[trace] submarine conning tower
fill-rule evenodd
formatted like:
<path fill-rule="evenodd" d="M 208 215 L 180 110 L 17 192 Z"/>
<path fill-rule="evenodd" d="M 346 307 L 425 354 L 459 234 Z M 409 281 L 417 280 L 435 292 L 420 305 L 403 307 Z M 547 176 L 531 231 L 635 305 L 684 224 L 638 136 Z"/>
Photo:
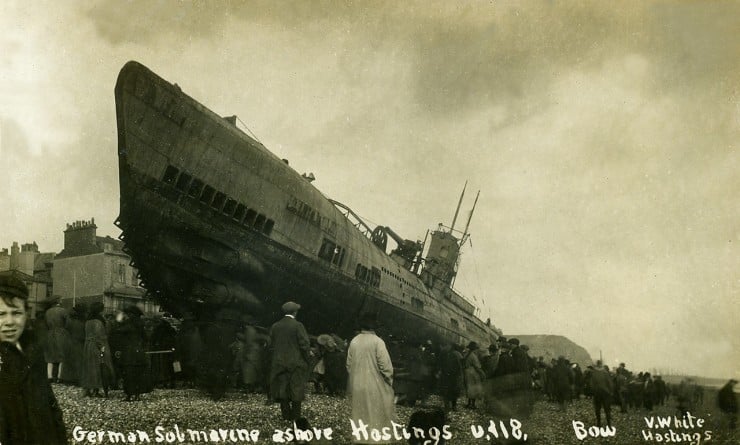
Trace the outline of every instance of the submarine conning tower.
<path fill-rule="evenodd" d="M 456 277 L 460 251 L 461 246 L 465 244 L 469 235 L 468 230 L 480 192 L 476 196 L 474 204 L 469 214 L 465 229 L 462 233 L 461 238 L 456 237 L 454 229 L 467 185 L 466 181 L 457 206 L 451 227 L 447 228 L 440 223 L 437 229 L 431 233 L 431 238 L 425 259 L 421 277 L 426 286 L 437 289 L 451 288 Z"/>
<path fill-rule="evenodd" d="M 452 230 L 446 231 L 441 223 L 437 230 L 431 233 L 431 238 L 427 255 L 425 261 L 425 267 L 421 275 L 429 274 L 432 277 L 422 277 L 423 281 L 430 284 L 434 287 L 439 283 L 449 287 L 455 279 L 460 246 L 459 239 L 452 234 Z M 432 278 L 431 282 L 427 278 Z"/>

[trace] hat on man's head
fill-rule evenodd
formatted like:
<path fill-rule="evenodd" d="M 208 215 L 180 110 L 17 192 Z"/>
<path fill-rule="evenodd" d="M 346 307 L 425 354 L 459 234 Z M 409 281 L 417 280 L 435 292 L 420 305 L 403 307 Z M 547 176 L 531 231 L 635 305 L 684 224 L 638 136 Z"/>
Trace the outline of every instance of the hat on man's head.
<path fill-rule="evenodd" d="M 292 301 L 287 301 L 289 302 L 284 303 L 281 308 L 284 314 L 285 313 L 286 314 L 298 311 L 301 307 L 299 304 Z"/>
<path fill-rule="evenodd" d="M 135 305 L 129 305 L 125 307 L 124 307 L 122 311 L 127 314 L 131 316 L 139 317 L 143 316 L 143 312 L 140 308 Z"/>
<path fill-rule="evenodd" d="M 79 303 L 72 307 L 72 313 L 79 316 L 83 316 L 86 314 L 87 310 L 87 305 L 84 303 Z"/>
<path fill-rule="evenodd" d="M 520 343 L 519 339 L 515 338 L 512 338 L 508 340 L 508 344 L 509 343 L 513 345 L 518 346 Z"/>
<path fill-rule="evenodd" d="M 375 313 L 371 312 L 366 312 L 361 314 L 359 320 L 359 327 L 362 329 L 375 329 L 377 326 L 377 318 Z"/>
<path fill-rule="evenodd" d="M 97 302 L 90 303 L 88 310 L 89 310 L 89 315 L 94 316 L 99 314 L 102 313 L 105 308 L 104 303 L 95 301 Z"/>
<path fill-rule="evenodd" d="M 46 302 L 49 307 L 53 306 L 61 302 L 61 298 L 58 294 L 47 299 Z"/>

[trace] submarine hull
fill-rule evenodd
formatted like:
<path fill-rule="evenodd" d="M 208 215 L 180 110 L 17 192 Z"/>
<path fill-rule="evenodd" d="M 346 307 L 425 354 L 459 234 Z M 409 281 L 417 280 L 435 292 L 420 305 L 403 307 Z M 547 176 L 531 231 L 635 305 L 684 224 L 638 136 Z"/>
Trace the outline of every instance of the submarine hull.
<path fill-rule="evenodd" d="M 411 342 L 430 340 L 460 343 L 471 339 L 485 344 L 496 337 L 492 329 L 473 316 L 470 307 L 427 289 L 417 276 L 399 266 L 358 231 L 321 193 L 283 162 L 246 134 L 138 63 L 130 62 L 122 70 L 116 86 L 120 196 L 120 214 L 117 222 L 127 251 L 149 296 L 156 299 L 164 309 L 180 316 L 191 314 L 200 319 L 251 319 L 266 327 L 281 316 L 280 307 L 288 299 L 302 304 L 300 318 L 312 334 L 333 332 L 348 338 L 355 332 L 357 319 L 362 312 L 377 313 L 381 333 Z"/>

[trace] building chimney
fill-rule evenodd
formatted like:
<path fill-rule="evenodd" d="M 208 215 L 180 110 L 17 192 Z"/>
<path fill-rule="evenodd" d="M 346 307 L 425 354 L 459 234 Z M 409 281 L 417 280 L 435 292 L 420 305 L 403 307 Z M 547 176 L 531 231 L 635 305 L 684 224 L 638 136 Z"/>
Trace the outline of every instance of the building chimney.
<path fill-rule="evenodd" d="M 20 249 L 18 244 L 19 243 L 14 241 L 11 247 L 11 252 L 9 264 L 9 269 L 12 270 L 16 270 L 18 267 L 19 261 L 19 257 Z"/>
<path fill-rule="evenodd" d="M 87 252 L 96 247 L 96 231 L 97 227 L 94 222 L 94 219 L 89 221 L 76 221 L 71 224 L 67 224 L 67 228 L 64 232 L 64 250 L 68 252 Z"/>

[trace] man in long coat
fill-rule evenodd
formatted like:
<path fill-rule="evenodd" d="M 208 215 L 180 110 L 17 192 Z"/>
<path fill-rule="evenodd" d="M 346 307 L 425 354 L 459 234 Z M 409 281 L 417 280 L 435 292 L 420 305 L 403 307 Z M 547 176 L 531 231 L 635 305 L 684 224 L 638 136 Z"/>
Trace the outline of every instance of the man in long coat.
<path fill-rule="evenodd" d="M 601 409 L 603 408 L 605 414 L 607 426 L 611 426 L 611 409 L 612 399 L 614 392 L 613 376 L 609 372 L 603 365 L 601 360 L 598 360 L 595 367 L 593 367 L 590 378 L 592 394 L 597 426 L 601 426 Z"/>
<path fill-rule="evenodd" d="M 724 412 L 729 424 L 729 429 L 732 430 L 736 429 L 738 410 L 737 396 L 734 392 L 734 387 L 737 381 L 733 379 L 731 379 L 722 387 L 718 393 L 718 407 Z"/>
<path fill-rule="evenodd" d="M 439 359 L 439 390 L 444 402 L 445 410 L 455 410 L 457 405 L 457 400 L 461 393 L 463 375 L 462 360 L 462 355 L 448 343 L 443 343 L 442 346 Z"/>
<path fill-rule="evenodd" d="M 120 350 L 115 352 L 119 358 L 122 372 L 123 388 L 127 401 L 140 400 L 140 395 L 147 390 L 147 360 L 145 352 L 145 346 L 146 339 L 143 321 L 141 319 L 143 311 L 133 304 L 125 307 L 119 316 L 119 324 L 116 329 L 122 341 Z"/>
<path fill-rule="evenodd" d="M 270 390 L 272 399 L 279 402 L 283 419 L 288 420 L 295 420 L 301 417 L 301 403 L 305 396 L 305 387 L 308 375 L 308 365 L 311 355 L 309 338 L 303 324 L 296 320 L 297 313 L 300 308 L 300 304 L 290 301 L 281 306 L 285 317 L 273 324 L 270 330 L 270 346 L 272 350 L 272 356 L 270 374 Z"/>

